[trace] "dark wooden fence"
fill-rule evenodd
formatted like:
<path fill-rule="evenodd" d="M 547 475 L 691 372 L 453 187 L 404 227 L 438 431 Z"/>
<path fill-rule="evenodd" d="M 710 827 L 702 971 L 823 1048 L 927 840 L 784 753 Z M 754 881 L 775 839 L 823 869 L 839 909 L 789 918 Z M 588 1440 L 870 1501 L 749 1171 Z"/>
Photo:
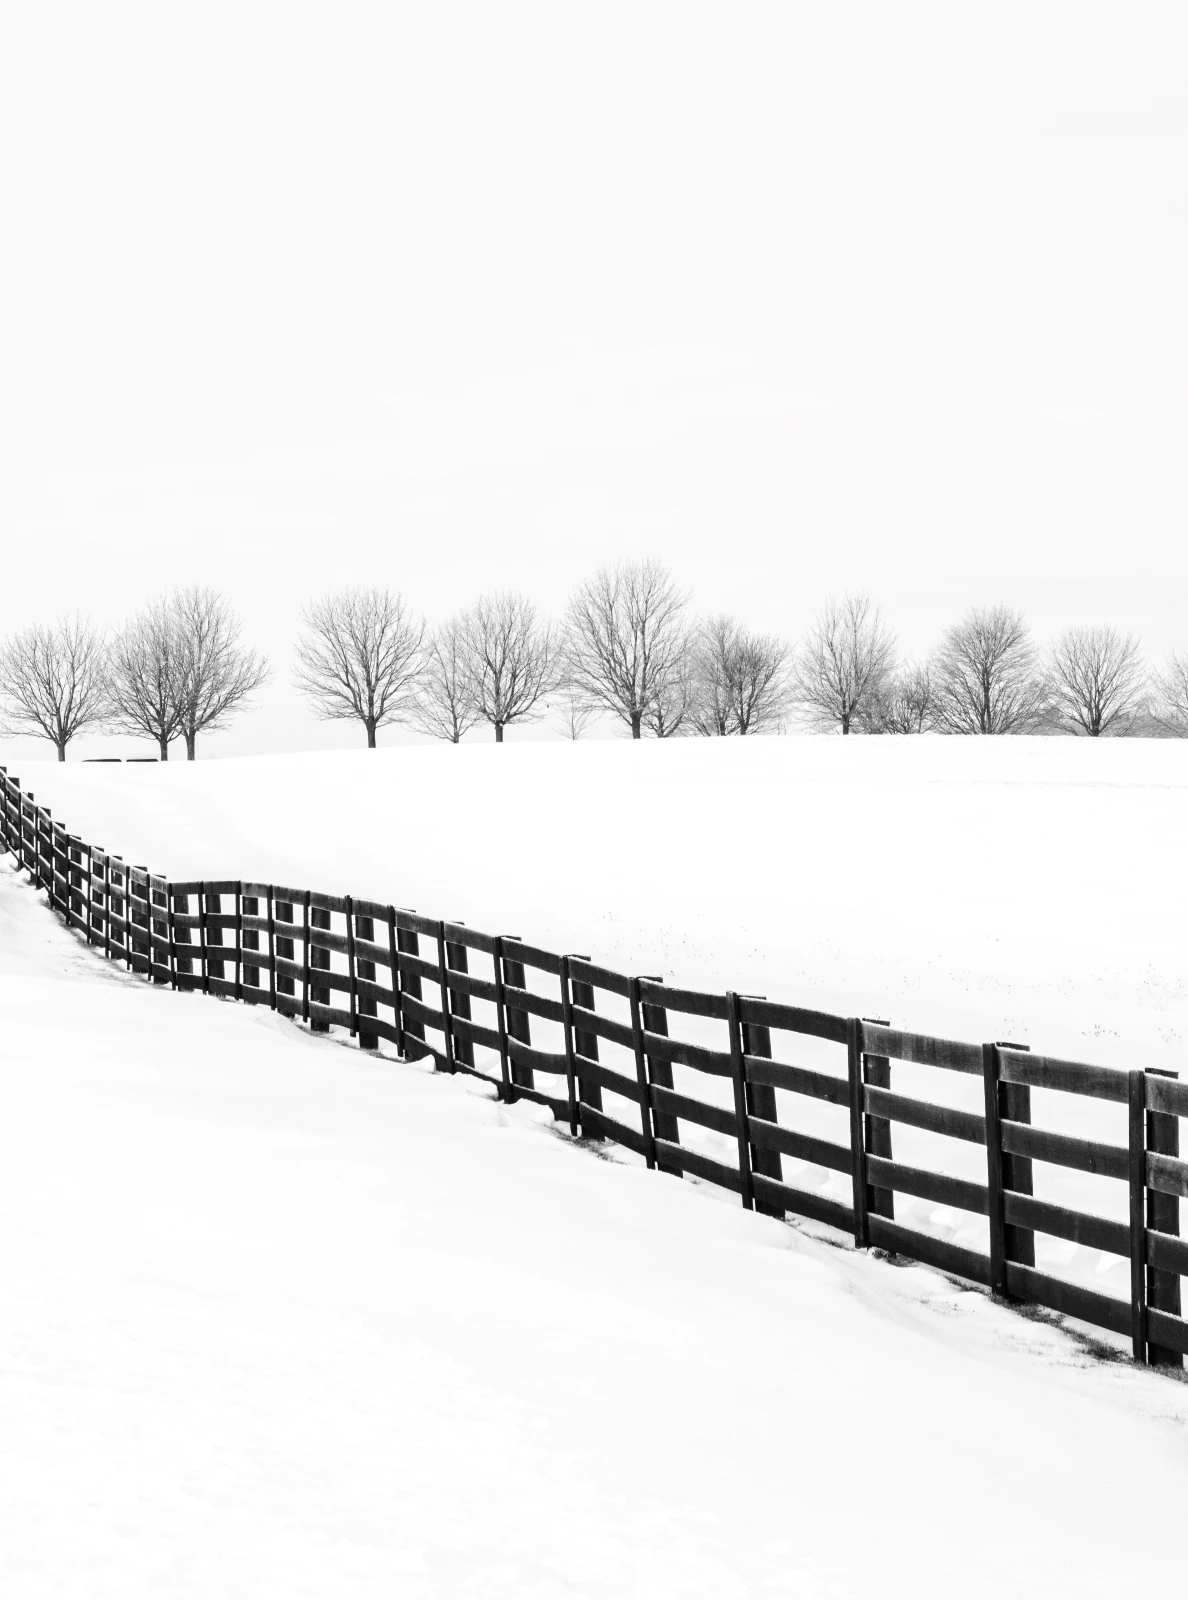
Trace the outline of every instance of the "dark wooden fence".
<path fill-rule="evenodd" d="M 1179 1119 L 1188 1116 L 1188 1085 L 1158 1071 L 1122 1071 L 1039 1056 L 1014 1043 L 961 1043 L 748 996 L 696 992 L 608 970 L 582 955 L 550 953 L 509 935 L 495 936 L 378 902 L 279 885 L 225 880 L 172 882 L 69 834 L 0 767 L 0 844 L 47 894 L 52 908 L 97 950 L 154 983 L 269 1007 L 321 1031 L 344 1028 L 367 1050 L 387 1041 L 404 1058 L 430 1057 L 438 1070 L 480 1077 L 504 1099 L 537 1101 L 582 1137 L 620 1143 L 665 1173 L 689 1174 L 738 1194 L 744 1206 L 771 1216 L 803 1216 L 851 1232 L 858 1247 L 879 1247 L 986 1286 L 1005 1299 L 1043 1306 L 1130 1338 L 1137 1361 L 1182 1367 L 1188 1323 L 1181 1315 L 1180 1277 L 1188 1273 L 1188 1243 L 1179 1237 L 1179 1199 L 1188 1195 L 1188 1161 L 1179 1159 Z M 1130 1260 L 1130 1297 L 1117 1298 L 1036 1269 L 1037 1232 Z M 1032 1126 L 1032 1088 L 1112 1102 L 1125 1109 L 1126 1143 L 1111 1143 Z M 1128 1223 L 1038 1199 L 1033 1191 L 1036 1163 L 1092 1174 L 1128 1186 Z M 896 1161 L 891 1132 L 896 1124 L 986 1149 L 983 1182 Z M 895 1194 L 914 1196 L 988 1219 L 985 1253 L 934 1237 L 895 1219 Z M 982 1111 L 963 1110 L 893 1091 L 892 1063 L 909 1063 L 982 1080 Z M 847 1202 L 800 1187 L 785 1178 L 783 1157 L 848 1176 Z M 799 1130 L 807 1103 L 832 1108 L 841 1131 L 835 1139 Z M 811 1046 L 829 1059 L 812 1068 L 784 1058 Z"/>

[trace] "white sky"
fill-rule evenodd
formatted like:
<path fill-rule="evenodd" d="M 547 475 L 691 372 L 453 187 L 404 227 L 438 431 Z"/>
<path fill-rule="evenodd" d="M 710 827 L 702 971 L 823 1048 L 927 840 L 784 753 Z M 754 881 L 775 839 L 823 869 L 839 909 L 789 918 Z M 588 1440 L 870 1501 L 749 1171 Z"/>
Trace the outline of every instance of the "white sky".
<path fill-rule="evenodd" d="M 866 586 L 916 652 L 972 601 L 1019 603 L 1043 636 L 1071 620 L 1108 618 L 1142 633 L 1154 655 L 1188 645 L 1185 440 L 1188 421 L 1188 14 L 1180 7 L 671 4 L 267 6 L 237 3 L 181 12 L 158 6 L 18 7 L 6 21 L 0 86 L 0 632 L 78 606 L 106 624 L 171 583 L 202 579 L 224 588 L 277 668 L 260 710 L 205 746 L 205 754 L 358 743 L 359 733 L 312 722 L 287 682 L 299 606 L 314 592 L 348 581 L 391 583 L 437 617 L 492 586 L 523 587 L 552 609 L 591 566 L 635 552 L 661 555 L 692 588 L 697 602 L 795 637 L 828 592 Z"/>

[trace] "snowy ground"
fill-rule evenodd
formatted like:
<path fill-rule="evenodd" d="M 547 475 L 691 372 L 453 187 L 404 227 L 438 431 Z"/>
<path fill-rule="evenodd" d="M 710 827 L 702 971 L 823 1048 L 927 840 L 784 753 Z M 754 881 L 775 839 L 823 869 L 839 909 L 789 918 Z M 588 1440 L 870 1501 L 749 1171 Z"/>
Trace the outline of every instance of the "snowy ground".
<path fill-rule="evenodd" d="M 1188 878 L 1182 840 L 1188 805 L 1188 743 L 1177 740 L 795 738 L 408 748 L 162 766 L 22 765 L 18 775 L 75 832 L 173 877 L 251 877 L 388 900 L 638 972 L 720 992 L 728 987 L 958 1038 L 1027 1041 L 1036 1051 L 1113 1065 L 1181 1068 L 1188 1054 Z M 1129 1268 L 1121 1258 L 1040 1235 L 1039 1266 L 1126 1300 Z M 1039 1125 L 1125 1144 L 1125 1107 L 1035 1092 L 1032 1112 Z M 1039 1197 L 1125 1221 L 1128 1201 L 1121 1182 L 1039 1166 Z M 985 1182 L 981 1149 L 897 1126 L 894 1151 L 904 1161 Z M 925 1231 L 985 1251 L 986 1219 L 900 1196 L 896 1214 Z M 935 1070 L 895 1066 L 894 1088 L 981 1112 L 981 1083 Z M 844 1111 L 780 1094 L 780 1118 L 808 1133 L 849 1142 Z M 848 1177 L 786 1162 L 792 1181 L 849 1202 Z M 844 1071 L 835 1047 L 776 1039 L 776 1055 Z M 732 1162 L 730 1142 L 684 1125 L 681 1136 Z M 729 1099 L 727 1087 L 678 1071 L 678 1089 Z"/>
<path fill-rule="evenodd" d="M 317 1041 L 266 1013 L 151 989 L 100 962 L 61 928 L 4 859 L 0 868 L 0 1582 L 14 1596 L 763 1596 L 1116 1594 L 1141 1563 L 1147 1587 L 1183 1581 L 1176 1529 L 1188 1486 L 1188 1385 L 1095 1358 L 1064 1330 L 1011 1313 L 923 1268 L 898 1267 L 712 1199 L 705 1190 L 575 1149 L 531 1108 L 502 1109 L 482 1088 Z M 84 773 L 43 785 L 56 810 L 89 830 L 84 797 L 116 847 L 114 786 L 139 785 L 144 806 L 128 814 L 121 843 L 176 874 L 222 850 L 246 874 L 298 842 L 302 809 L 292 764 L 256 794 L 250 827 L 220 824 L 217 771 Z M 297 859 L 344 864 L 324 885 L 351 887 L 368 848 L 357 837 L 379 808 L 376 798 Z M 443 859 L 431 836 L 412 871 L 427 892 Z M 432 822 L 424 770 L 413 792 L 419 831 Z M 381 893 L 397 874 L 378 859 L 365 882 Z M 181 820 L 167 823 L 168 794 L 195 796 Z M 672 926 L 688 891 L 682 881 L 659 924 Z M 442 881 L 460 891 L 466 881 L 456 858 Z M 492 807 L 469 795 L 473 815 L 492 826 Z"/>

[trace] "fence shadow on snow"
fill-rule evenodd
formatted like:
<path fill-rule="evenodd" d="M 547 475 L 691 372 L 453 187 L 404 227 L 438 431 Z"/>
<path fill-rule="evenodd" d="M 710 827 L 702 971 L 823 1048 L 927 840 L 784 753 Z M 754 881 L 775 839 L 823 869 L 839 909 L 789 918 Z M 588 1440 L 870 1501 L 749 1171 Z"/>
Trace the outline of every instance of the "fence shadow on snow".
<path fill-rule="evenodd" d="M 803 1216 L 851 1233 L 858 1247 L 879 1247 L 988 1287 L 1004 1299 L 1042 1306 L 1131 1338 L 1136 1361 L 1179 1368 L 1188 1349 L 1188 1322 L 1181 1315 L 1180 1276 L 1188 1273 L 1188 1243 L 1179 1237 L 1179 1199 L 1188 1195 L 1188 1162 L 1179 1159 L 1179 1118 L 1188 1116 L 1188 1085 L 1157 1071 L 1122 1071 L 1043 1057 L 1010 1042 L 971 1044 L 903 1032 L 871 1019 L 841 1017 L 749 996 L 695 992 L 607 970 L 582 955 L 564 955 L 380 903 L 278 885 L 235 881 L 171 882 L 72 836 L 0 767 L 0 844 L 49 896 L 50 906 L 101 953 L 154 983 L 269 1007 L 320 1032 L 346 1028 L 366 1051 L 387 1040 L 405 1058 L 431 1057 L 437 1070 L 478 1076 L 506 1100 L 538 1101 L 576 1135 L 623 1144 L 659 1170 L 723 1186 L 765 1216 Z M 1127 1300 L 1036 1269 L 1036 1233 L 1129 1261 Z M 1113 1104 L 1125 1119 L 1125 1144 L 1047 1130 L 1031 1123 L 1032 1089 Z M 1127 1186 L 1128 1222 L 1036 1197 L 1036 1164 Z M 895 1195 L 915 1197 L 984 1219 L 985 1249 L 968 1248 L 896 1220 Z M 964 1152 L 965 1177 L 895 1159 L 891 1137 L 895 1125 L 940 1140 L 932 1149 Z M 935 1099 L 893 1091 L 892 1065 L 913 1084 L 936 1074 Z M 784 1157 L 823 1174 L 817 1190 L 786 1181 Z"/>

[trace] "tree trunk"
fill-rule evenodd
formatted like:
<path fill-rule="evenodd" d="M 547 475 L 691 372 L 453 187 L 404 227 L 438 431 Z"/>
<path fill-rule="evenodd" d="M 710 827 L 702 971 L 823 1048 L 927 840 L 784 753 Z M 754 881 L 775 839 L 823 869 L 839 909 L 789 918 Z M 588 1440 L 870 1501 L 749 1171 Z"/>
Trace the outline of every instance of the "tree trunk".
<path fill-rule="evenodd" d="M 843 735 L 849 735 L 850 731 L 850 717 L 848 713 L 843 713 L 841 721 L 842 725 L 841 730 Z"/>
<path fill-rule="evenodd" d="M 59 762 L 65 762 L 66 758 L 66 740 L 57 741 L 58 758 Z"/>
<path fill-rule="evenodd" d="M 641 729 L 642 713 L 638 711 L 632 711 L 631 716 L 631 736 L 633 740 L 639 740 L 641 737 Z"/>
<path fill-rule="evenodd" d="M 159 738 L 159 757 L 162 762 L 167 762 L 169 758 L 168 741 L 164 738 Z"/>
<path fill-rule="evenodd" d="M 494 725 L 495 731 L 495 739 L 496 743 L 503 743 L 503 724 L 497 721 Z"/>
<path fill-rule="evenodd" d="M 366 723 L 367 739 L 367 746 L 370 750 L 376 748 L 376 723 L 369 719 Z"/>
<path fill-rule="evenodd" d="M 187 760 L 193 762 L 196 758 L 196 731 L 189 731 L 185 736 Z"/>

